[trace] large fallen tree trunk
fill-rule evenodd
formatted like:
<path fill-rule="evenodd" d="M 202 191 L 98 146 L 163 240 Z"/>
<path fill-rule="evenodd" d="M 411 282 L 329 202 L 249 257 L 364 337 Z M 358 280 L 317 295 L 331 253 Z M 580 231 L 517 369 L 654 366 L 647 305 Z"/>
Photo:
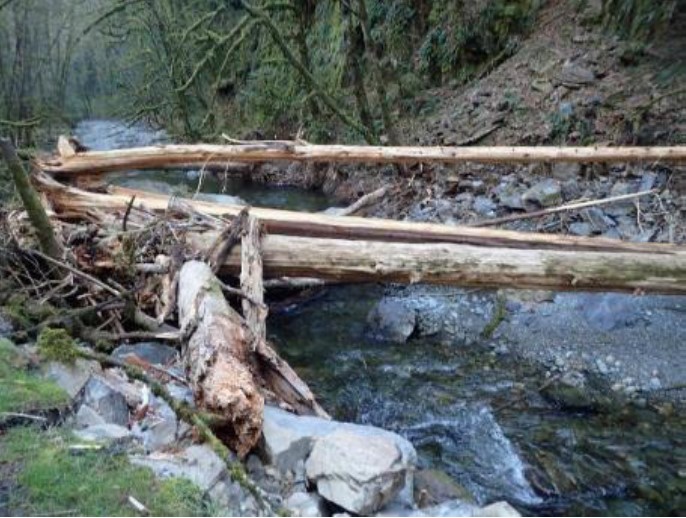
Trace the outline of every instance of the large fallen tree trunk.
<path fill-rule="evenodd" d="M 544 249 L 587 250 L 660 254 L 668 254 L 678 251 L 677 247 L 665 244 L 624 242 L 612 239 L 592 238 L 547 234 L 524 233 L 502 230 L 355 217 L 342 217 L 264 208 L 251 208 L 250 213 L 259 219 L 266 233 L 326 238 L 425 243 L 440 242 L 527 249 L 531 248 Z M 116 212 L 122 220 L 130 204 L 135 208 L 160 213 L 167 213 L 171 197 L 164 195 L 123 188 L 112 188 L 111 194 L 95 193 L 64 185 L 43 174 L 37 174 L 34 178 L 39 188 L 47 195 L 56 213 L 63 219 L 97 219 L 97 211 Z M 228 205 L 199 201 L 183 200 L 202 214 L 234 218 L 246 207 L 238 205 Z"/>
<path fill-rule="evenodd" d="M 637 290 L 654 293 L 686 294 L 686 251 L 669 254 L 608 253 L 583 251 L 525 250 L 450 244 L 395 243 L 267 235 L 262 238 L 264 272 L 266 277 L 312 277 L 345 282 L 369 282 L 428 283 L 495 288 L 507 287 L 583 291 L 616 291 L 633 292 Z M 204 249 L 214 237 L 214 232 L 204 233 L 191 233 L 187 236 L 194 248 Z M 235 274 L 240 270 L 241 259 L 240 251 L 234 250 L 228 259 L 223 272 Z"/>
<path fill-rule="evenodd" d="M 179 322 L 183 331 L 188 337 L 183 356 L 190 384 L 199 407 L 227 420 L 214 431 L 242 458 L 256 445 L 261 435 L 264 401 L 263 394 L 300 413 L 329 417 L 317 403 L 311 391 L 290 367 L 230 306 L 224 298 L 221 282 L 216 278 L 209 265 L 198 261 L 189 261 L 184 264 L 179 274 L 178 295 Z"/>
<path fill-rule="evenodd" d="M 238 145 L 165 145 L 105 151 L 90 151 L 64 155 L 43 161 L 38 165 L 45 171 L 63 174 L 89 174 L 138 169 L 178 168 L 182 165 L 193 165 L 200 167 L 211 162 L 257 162 L 278 160 L 323 162 L 404 163 L 434 162 L 449 163 L 473 162 L 496 163 L 567 162 L 625 162 L 648 161 L 653 162 L 686 161 L 686 146 L 660 147 L 445 147 L 393 147 L 301 144 L 290 142 L 257 142 Z"/>
<path fill-rule="evenodd" d="M 182 267 L 179 278 L 178 295 L 179 321 L 182 329 L 189 337 L 183 355 L 189 380 L 198 406 L 218 415 L 227 417 L 227 425 L 215 431 L 241 458 L 256 445 L 261 433 L 264 401 L 253 373 L 250 369 L 251 359 L 250 341 L 238 315 L 225 300 L 220 284 L 207 264 L 191 260 Z"/>

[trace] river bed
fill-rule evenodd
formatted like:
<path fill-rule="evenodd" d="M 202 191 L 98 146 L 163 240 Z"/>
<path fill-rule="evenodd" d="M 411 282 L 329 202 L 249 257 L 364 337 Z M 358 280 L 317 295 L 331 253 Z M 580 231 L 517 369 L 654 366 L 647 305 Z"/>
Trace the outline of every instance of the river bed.
<path fill-rule="evenodd" d="M 608 329 L 570 327 L 564 338 L 545 331 L 554 321 L 557 329 L 567 329 L 550 315 L 571 315 L 579 300 L 586 306 L 606 302 L 602 294 L 562 297 L 533 306 L 509 307 L 499 333 L 484 335 L 483 328 L 495 311 L 494 293 L 460 290 L 404 291 L 404 299 L 429 301 L 422 314 L 450 312 L 446 319 L 454 328 L 469 328 L 473 319 L 481 330 L 474 333 L 413 333 L 406 343 L 379 342 L 370 330 L 367 314 L 383 299 L 395 295 L 395 288 L 377 285 L 328 287 L 310 301 L 283 305 L 268 319 L 269 336 L 336 418 L 384 427 L 408 437 L 419 451 L 420 467 L 441 469 L 468 490 L 480 504 L 506 499 L 528 515 L 611 515 L 684 514 L 686 507 L 686 418 L 672 403 L 656 404 L 641 400 L 624 405 L 569 408 L 543 396 L 542 387 L 556 374 L 534 357 L 526 358 L 502 333 L 523 341 L 531 334 L 531 346 L 552 349 L 563 339 L 582 348 L 597 333 L 610 349 L 635 334 L 676 355 L 683 338 L 685 312 L 649 308 L 637 318 Z M 236 196 L 254 205 L 315 212 L 323 210 L 334 203 L 320 192 L 258 185 L 243 178 L 220 179 L 207 177 L 200 192 L 214 201 L 234 202 Z M 141 126 L 127 127 L 116 121 L 83 121 L 74 131 L 84 145 L 97 150 L 164 143 L 166 135 Z M 197 171 L 144 171 L 110 177 L 115 184 L 191 197 L 197 188 Z M 665 307 L 681 307 L 683 299 L 676 299 Z M 632 310 L 630 297 L 619 302 Z"/>

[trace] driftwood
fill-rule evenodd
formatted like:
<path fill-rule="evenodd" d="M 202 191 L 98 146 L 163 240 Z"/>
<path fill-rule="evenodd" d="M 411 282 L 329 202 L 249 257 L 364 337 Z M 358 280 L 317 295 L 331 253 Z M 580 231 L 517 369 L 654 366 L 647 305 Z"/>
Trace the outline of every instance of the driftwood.
<path fill-rule="evenodd" d="M 278 160 L 327 162 L 397 163 L 414 163 L 431 162 L 452 163 L 473 162 L 496 163 L 567 162 L 633 162 L 640 161 L 663 162 L 667 161 L 680 162 L 686 161 L 686 146 L 658 147 L 603 147 L 599 146 L 575 147 L 398 147 L 302 144 L 297 142 L 278 144 L 257 142 L 253 144 L 235 145 L 167 145 L 104 151 L 91 151 L 56 157 L 39 162 L 39 167 L 45 171 L 62 174 L 92 174 L 137 169 L 177 168 L 184 164 L 200 167 L 210 162 L 258 162 Z"/>
<path fill-rule="evenodd" d="M 223 295 L 220 284 L 207 264 L 195 260 L 184 264 L 180 272 L 178 299 L 180 325 L 189 338 L 184 350 L 184 361 L 190 384 L 199 407 L 226 417 L 228 422 L 223 429 L 214 431 L 242 458 L 257 444 L 261 434 L 264 400 L 251 369 L 251 351 L 249 347 L 251 340 L 237 313 L 229 306 Z"/>
<path fill-rule="evenodd" d="M 463 286 L 498 288 L 507 287 L 580 291 L 616 291 L 631 292 L 638 290 L 654 293 L 686 294 L 686 250 L 666 254 L 604 253 L 600 252 L 548 250 L 524 250 L 451 244 L 437 244 L 395 243 L 267 235 L 262 238 L 264 271 L 267 277 L 312 277 L 341 282 L 381 282 L 449 284 Z M 235 250 L 229 257 L 223 272 L 233 274 L 238 272 L 241 262 L 240 250 Z M 195 248 L 201 248 L 213 238 L 212 233 L 192 233 L 188 237 Z"/>
<path fill-rule="evenodd" d="M 265 232 L 271 235 L 277 234 L 341 239 L 425 243 L 454 243 L 507 248 L 536 249 L 593 250 L 597 251 L 668 254 L 678 250 L 676 246 L 665 244 L 624 242 L 620 240 L 547 234 L 526 233 L 503 230 L 388 220 L 371 218 L 329 216 L 324 214 L 310 214 L 283 210 L 252 207 L 249 212 L 259 219 Z M 71 219 L 97 220 L 98 212 L 123 214 L 133 195 L 137 195 L 134 208 L 147 212 L 165 213 L 173 199 L 165 195 L 123 188 L 112 188 L 111 194 L 94 193 L 61 184 L 44 174 L 35 174 L 34 179 L 41 191 L 47 195 L 54 210 L 60 218 Z M 238 205 L 228 205 L 184 199 L 182 205 L 195 213 L 203 215 L 235 217 L 246 207 Z"/>
<path fill-rule="evenodd" d="M 389 190 L 389 187 L 382 187 L 374 191 L 363 196 L 349 206 L 336 211 L 335 215 L 340 216 L 352 216 L 366 208 L 377 203 L 385 197 Z"/>

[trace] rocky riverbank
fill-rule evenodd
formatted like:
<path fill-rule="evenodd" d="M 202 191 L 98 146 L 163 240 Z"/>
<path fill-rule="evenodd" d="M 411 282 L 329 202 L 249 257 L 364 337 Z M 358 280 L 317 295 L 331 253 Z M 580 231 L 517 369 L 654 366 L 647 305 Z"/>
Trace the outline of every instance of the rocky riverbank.
<path fill-rule="evenodd" d="M 30 359 L 34 371 L 65 393 L 69 401 L 61 405 L 58 423 L 68 436 L 70 452 L 88 451 L 108 456 L 125 456 L 130 464 L 150 469 L 161 480 L 181 478 L 191 481 L 220 515 L 250 516 L 283 513 L 299 516 L 397 515 L 416 516 L 519 516 L 515 509 L 503 502 L 482 509 L 469 498 L 449 498 L 457 493 L 445 490 L 451 483 L 444 482 L 442 492 L 420 481 L 420 490 L 414 492 L 414 478 L 417 465 L 417 455 L 411 443 L 400 435 L 375 427 L 295 415 L 275 407 L 265 407 L 262 439 L 257 449 L 243 461 L 248 478 L 243 477 L 232 468 L 240 460 L 221 458 L 212 446 L 198 440 L 198 430 L 176 413 L 164 399 L 154 395 L 154 387 L 129 378 L 121 368 L 106 368 L 94 361 L 78 360 L 64 363 L 40 360 L 42 352 L 32 343 L 20 347 L 8 345 L 14 356 Z M 175 348 L 155 342 L 120 345 L 110 354 L 114 359 L 147 366 L 174 399 L 192 404 L 192 394 L 186 385 Z M 15 422 L 3 421 L 3 428 L 26 424 L 32 419 L 19 417 Z M 138 494 L 137 501 L 145 502 L 145 495 Z M 6 331 L 11 331 L 11 324 L 4 320 Z"/>
<path fill-rule="evenodd" d="M 621 294 L 563 293 L 502 290 L 498 292 L 485 292 L 427 286 L 389 287 L 386 295 L 369 314 L 368 321 L 372 335 L 383 341 L 404 342 L 411 337 L 430 337 L 458 347 L 479 347 L 490 355 L 511 355 L 543 365 L 547 380 L 545 394 L 568 407 L 591 407 L 627 398 L 643 405 L 648 401 L 668 401 L 683 405 L 686 401 L 686 362 L 680 351 L 686 339 L 686 329 L 683 324 L 686 310 L 686 298 L 669 296 L 642 296 Z"/>

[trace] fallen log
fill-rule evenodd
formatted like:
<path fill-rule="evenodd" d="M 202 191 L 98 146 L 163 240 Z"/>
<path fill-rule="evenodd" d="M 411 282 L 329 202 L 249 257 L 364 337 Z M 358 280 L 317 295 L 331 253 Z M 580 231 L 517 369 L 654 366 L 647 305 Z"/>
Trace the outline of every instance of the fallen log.
<path fill-rule="evenodd" d="M 593 238 L 548 234 L 523 233 L 503 230 L 365 218 L 351 216 L 343 217 L 255 207 L 250 210 L 252 215 L 259 219 L 266 233 L 340 239 L 426 243 L 439 242 L 526 249 L 532 248 L 543 249 L 586 250 L 659 254 L 674 254 L 679 248 L 672 245 L 651 243 L 635 243 L 603 238 Z M 118 212 L 122 217 L 133 196 L 135 196 L 134 207 L 140 210 L 166 213 L 172 197 L 165 195 L 118 187 L 112 188 L 110 194 L 94 193 L 59 183 L 47 175 L 39 173 L 34 176 L 34 181 L 40 190 L 47 195 L 54 210 L 61 219 L 98 219 L 97 212 Z M 235 218 L 246 207 L 239 205 L 228 205 L 184 199 L 184 204 L 203 214 Z"/>
<path fill-rule="evenodd" d="M 228 421 L 222 426 L 213 430 L 241 457 L 248 453 L 260 439 L 265 396 L 301 414 L 311 414 L 328 418 L 328 414 L 319 406 L 309 388 L 292 369 L 269 345 L 264 338 L 256 334 L 250 327 L 226 301 L 222 292 L 222 283 L 216 278 L 209 265 L 199 261 L 187 261 L 179 272 L 178 297 L 179 323 L 188 340 L 184 348 L 183 357 L 190 384 L 199 407 L 213 414 L 224 416 Z"/>
<path fill-rule="evenodd" d="M 184 349 L 183 357 L 190 384 L 199 407 L 227 418 L 227 426 L 214 432 L 222 439 L 242 458 L 257 444 L 261 434 L 264 399 L 250 367 L 251 361 L 250 339 L 238 315 L 225 300 L 220 284 L 207 264 L 196 261 L 189 261 L 182 266 L 179 278 L 178 297 L 179 321 L 182 329 L 189 337 Z"/>
<path fill-rule="evenodd" d="M 643 291 L 653 293 L 686 294 L 686 251 L 681 250 L 670 254 L 603 253 L 586 251 L 525 250 L 440 243 L 394 243 L 265 235 L 262 240 L 264 273 L 266 277 L 311 277 L 340 282 L 383 282 L 447 284 L 485 288 L 500 288 L 507 287 L 572 291 L 613 291 L 628 292 Z M 236 275 L 241 265 L 241 250 L 233 250 L 221 272 Z M 214 232 L 202 233 L 190 233 L 187 237 L 194 248 L 201 249 L 212 241 Z"/>
<path fill-rule="evenodd" d="M 570 162 L 686 162 L 686 146 L 658 147 L 613 147 L 599 146 L 577 147 L 490 147 L 450 147 L 446 146 L 428 147 L 398 147 L 304 144 L 296 142 L 261 143 L 256 142 L 242 145 L 215 145 L 207 144 L 185 145 L 164 145 L 104 151 L 90 151 L 54 157 L 39 162 L 40 169 L 57 174 L 90 174 L 139 169 L 177 168 L 184 164 L 200 167 L 211 162 L 259 162 L 279 160 L 298 161 L 361 163 L 422 163 L 429 162 L 452 163 L 474 162 L 493 163 Z"/>

